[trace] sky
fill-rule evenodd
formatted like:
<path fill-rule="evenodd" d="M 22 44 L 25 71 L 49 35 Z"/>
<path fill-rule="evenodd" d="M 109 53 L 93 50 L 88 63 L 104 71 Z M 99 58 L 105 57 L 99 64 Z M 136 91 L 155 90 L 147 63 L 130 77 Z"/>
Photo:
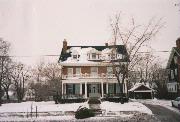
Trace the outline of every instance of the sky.
<path fill-rule="evenodd" d="M 58 62 L 58 57 L 46 57 L 40 56 L 50 54 L 55 55 L 59 55 L 61 51 L 62 47 L 62 42 L 65 38 L 69 45 L 102 45 L 111 39 L 110 19 L 116 14 L 122 12 L 122 18 L 125 21 L 132 17 L 139 23 L 143 25 L 147 24 L 150 19 L 154 17 L 157 18 L 162 18 L 165 23 L 165 27 L 161 29 L 160 33 L 154 38 L 151 44 L 152 48 L 157 51 L 165 50 L 170 51 L 175 46 L 175 42 L 178 37 L 180 37 L 180 6 L 175 6 L 176 3 L 180 3 L 180 0 L 0 0 L 0 37 L 7 41 L 11 42 L 11 49 L 10 54 L 17 56 L 14 60 L 21 61 L 26 64 L 33 65 L 37 63 L 41 60 L 46 60 L 54 62 Z M 156 55 L 160 56 L 165 65 L 169 56 L 169 53 L 156 53 Z M 29 56 L 27 57 L 20 57 L 22 56 Z"/>

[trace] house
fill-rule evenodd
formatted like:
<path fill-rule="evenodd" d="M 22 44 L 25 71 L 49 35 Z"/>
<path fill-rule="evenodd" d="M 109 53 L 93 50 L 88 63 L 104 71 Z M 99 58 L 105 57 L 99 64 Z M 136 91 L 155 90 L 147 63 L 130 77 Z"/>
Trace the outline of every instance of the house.
<path fill-rule="evenodd" d="M 129 95 L 130 98 L 139 99 L 153 99 L 154 97 L 154 90 L 147 85 L 146 85 L 143 83 L 136 83 L 129 91 L 128 89 Z"/>
<path fill-rule="evenodd" d="M 180 39 L 179 37 L 176 41 L 176 47 L 173 47 L 171 52 L 169 58 L 167 65 L 168 75 L 168 80 L 169 78 L 167 85 L 168 92 L 168 96 L 173 99 L 177 97 L 178 96 L 180 96 Z"/>
<path fill-rule="evenodd" d="M 120 90 L 117 79 L 114 74 L 115 70 L 112 66 L 113 66 L 112 62 L 120 61 L 120 63 L 122 63 L 126 64 L 128 60 L 128 56 L 127 51 L 124 45 L 111 45 L 111 46 L 107 43 L 103 46 L 68 46 L 66 40 L 63 41 L 63 46 L 59 60 L 59 62 L 62 67 L 62 94 L 63 96 L 68 98 L 75 97 L 81 97 L 85 98 L 92 97 L 98 97 L 102 98 L 109 94 L 114 95 L 120 94 Z M 123 89 L 124 93 L 127 93 L 127 88 L 126 81 L 123 85 Z"/>

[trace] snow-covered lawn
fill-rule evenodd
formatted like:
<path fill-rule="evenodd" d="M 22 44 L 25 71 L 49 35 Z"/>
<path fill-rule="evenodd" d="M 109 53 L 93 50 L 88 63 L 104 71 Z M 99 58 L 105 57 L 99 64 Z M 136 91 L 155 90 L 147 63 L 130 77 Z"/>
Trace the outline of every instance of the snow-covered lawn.
<path fill-rule="evenodd" d="M 28 102 L 16 103 L 2 104 L 2 106 L 0 108 L 0 113 L 5 112 L 30 112 L 31 110 L 31 105 L 33 109 L 33 111 L 34 113 L 37 105 L 37 107 L 38 112 L 48 112 L 63 111 L 61 112 L 70 111 L 75 111 L 81 106 L 89 107 L 87 102 L 81 103 L 77 103 L 59 104 L 55 104 L 54 101 L 51 101 L 47 102 Z M 106 102 L 102 102 L 100 106 L 101 106 L 101 109 L 108 112 L 109 111 L 139 111 L 137 112 L 152 114 L 151 110 L 147 108 L 147 107 L 142 104 L 138 102 L 131 102 L 122 104 L 120 103 L 116 103 L 105 101 Z"/>
<path fill-rule="evenodd" d="M 152 114 L 152 111 L 142 104 L 138 102 L 130 102 L 122 104 L 120 103 L 115 103 L 106 101 L 101 103 L 101 108 L 102 110 L 111 111 L 123 111 L 121 112 L 128 111 L 137 111 L 143 113 Z"/>
<path fill-rule="evenodd" d="M 0 113 L 3 112 L 28 112 L 26 111 L 30 112 L 31 110 L 31 105 L 33 109 L 33 111 L 34 113 L 37 105 L 37 111 L 40 112 L 48 112 L 61 111 L 65 112 L 63 111 L 76 111 L 79 107 L 80 106 L 88 106 L 87 102 L 83 103 L 79 103 L 67 104 L 55 104 L 54 101 L 50 101 L 46 102 L 28 102 L 16 103 L 2 104 L 2 106 L 0 108 Z"/>
<path fill-rule="evenodd" d="M 55 104 L 54 101 L 51 101 L 47 102 L 30 102 L 14 103 L 2 104 L 2 106 L 0 106 L 0 120 L 7 121 L 15 120 L 18 121 L 34 121 L 34 120 L 39 121 L 50 120 L 48 121 L 55 120 L 76 120 L 74 116 L 74 112 L 81 106 L 89 107 L 89 106 L 87 102 L 81 103 L 77 103 L 59 104 Z M 141 103 L 137 102 L 131 102 L 122 104 L 120 103 L 116 103 L 104 101 L 105 102 L 102 102 L 100 106 L 103 112 L 102 115 L 97 116 L 90 119 L 98 119 L 100 120 L 104 118 L 105 116 L 105 119 L 109 119 L 112 117 L 116 118 L 119 117 L 122 119 L 123 118 L 129 118 L 133 117 L 135 113 L 140 113 L 145 114 L 151 116 L 152 114 L 151 110 L 149 109 Z M 36 111 L 36 107 L 37 105 L 38 116 L 36 119 L 35 114 L 36 113 L 34 113 L 32 119 L 29 112 L 28 118 L 26 113 L 31 111 L 31 106 L 33 107 L 32 111 L 35 112 Z"/>

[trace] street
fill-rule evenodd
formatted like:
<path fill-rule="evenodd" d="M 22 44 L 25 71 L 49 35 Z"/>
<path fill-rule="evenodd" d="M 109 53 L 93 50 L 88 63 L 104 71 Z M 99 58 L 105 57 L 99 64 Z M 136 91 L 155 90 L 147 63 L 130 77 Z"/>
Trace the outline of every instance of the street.
<path fill-rule="evenodd" d="M 166 108 L 159 105 L 157 105 L 143 104 L 146 106 L 152 111 L 156 118 L 157 117 L 160 121 L 165 122 L 180 122 L 180 112 L 179 114 Z"/>

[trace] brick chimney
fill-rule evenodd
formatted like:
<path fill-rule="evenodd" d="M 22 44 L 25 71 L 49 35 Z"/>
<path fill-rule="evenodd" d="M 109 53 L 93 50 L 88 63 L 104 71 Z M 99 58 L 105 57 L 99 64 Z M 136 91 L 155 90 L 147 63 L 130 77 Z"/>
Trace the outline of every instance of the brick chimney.
<path fill-rule="evenodd" d="M 179 37 L 176 41 L 176 47 L 180 49 L 180 39 Z"/>
<path fill-rule="evenodd" d="M 67 47 L 67 43 L 66 39 L 64 39 L 63 44 L 63 53 L 66 53 Z"/>
<path fill-rule="evenodd" d="M 108 43 L 105 43 L 105 46 L 108 47 Z"/>

